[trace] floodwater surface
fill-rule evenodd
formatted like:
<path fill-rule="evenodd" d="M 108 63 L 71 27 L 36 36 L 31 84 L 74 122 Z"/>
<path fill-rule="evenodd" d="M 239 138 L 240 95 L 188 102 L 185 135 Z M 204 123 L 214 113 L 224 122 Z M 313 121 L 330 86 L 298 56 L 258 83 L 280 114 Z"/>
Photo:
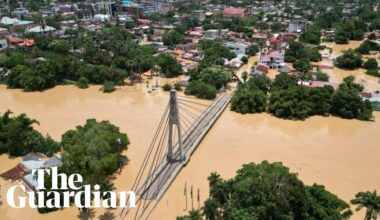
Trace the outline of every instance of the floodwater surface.
<path fill-rule="evenodd" d="M 232 178 L 243 163 L 253 162 L 258 163 L 264 160 L 273 161 L 281 161 L 293 171 L 299 173 L 299 177 L 307 184 L 317 183 L 325 185 L 327 189 L 349 202 L 358 191 L 380 189 L 380 173 L 379 169 L 380 147 L 379 139 L 380 123 L 380 113 L 375 113 L 376 122 L 365 122 L 354 120 L 347 120 L 331 117 L 313 117 L 304 121 L 293 121 L 278 119 L 267 114 L 242 115 L 226 110 L 208 134 L 192 157 L 189 163 L 182 171 L 158 204 L 150 219 L 172 219 L 187 212 L 183 185 L 193 186 L 194 194 L 200 190 L 200 205 L 208 197 L 207 176 L 212 172 L 219 172 L 223 178 Z M 93 86 L 88 89 L 82 90 L 72 86 L 58 86 L 44 92 L 25 93 L 20 90 L 10 90 L 0 85 L 0 113 L 10 109 L 16 114 L 25 113 L 30 117 L 38 120 L 40 124 L 35 127 L 44 134 L 48 134 L 58 141 L 64 132 L 85 123 L 86 119 L 109 120 L 127 134 L 131 143 L 125 153 L 131 161 L 114 180 L 116 191 L 129 191 L 139 169 L 168 101 L 168 93 L 159 90 L 153 91 L 144 84 L 133 87 L 123 87 L 110 94 L 99 92 L 100 86 Z M 42 220 L 79 219 L 79 210 L 73 208 L 42 215 L 35 210 L 29 208 L 17 210 L 8 207 L 5 200 L 7 188 L 15 183 L 0 181 L 2 206 L 0 208 L 0 219 L 8 220 L 21 219 Z M 17 164 L 21 158 L 10 159 L 5 155 L 0 155 L 0 171 L 3 172 Z M 188 194 L 187 209 L 199 207 L 195 194 L 193 202 Z M 92 219 L 96 219 L 106 211 L 101 209 L 94 212 Z M 351 219 L 363 219 L 362 213 L 356 215 Z M 117 216 L 121 211 L 117 209 L 112 211 Z"/>

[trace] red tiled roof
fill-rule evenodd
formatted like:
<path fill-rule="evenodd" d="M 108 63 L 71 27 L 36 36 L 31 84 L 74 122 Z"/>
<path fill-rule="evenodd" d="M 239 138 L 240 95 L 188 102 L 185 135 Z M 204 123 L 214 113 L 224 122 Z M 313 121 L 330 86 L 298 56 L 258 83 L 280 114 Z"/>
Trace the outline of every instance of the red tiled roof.
<path fill-rule="evenodd" d="M 19 163 L 17 166 L 11 169 L 0 175 L 4 180 L 10 180 L 8 179 L 16 180 L 21 178 L 25 173 L 25 172 L 27 169 L 23 164 Z"/>
<path fill-rule="evenodd" d="M 223 14 L 223 15 L 236 16 L 243 16 L 245 12 L 245 9 L 243 8 L 227 7 L 225 9 L 224 7 Z"/>
<path fill-rule="evenodd" d="M 264 73 L 268 73 L 269 67 L 269 66 L 262 64 L 258 64 L 256 68 L 256 70 L 257 70 Z"/>
<path fill-rule="evenodd" d="M 9 42 L 19 44 L 17 43 L 22 43 L 25 41 L 22 39 L 12 35 L 9 35 L 6 37 Z"/>

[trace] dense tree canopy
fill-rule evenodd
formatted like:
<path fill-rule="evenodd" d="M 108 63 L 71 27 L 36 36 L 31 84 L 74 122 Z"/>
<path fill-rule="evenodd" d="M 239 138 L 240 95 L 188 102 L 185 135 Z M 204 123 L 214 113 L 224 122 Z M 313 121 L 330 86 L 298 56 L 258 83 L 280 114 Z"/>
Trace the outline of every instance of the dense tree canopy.
<path fill-rule="evenodd" d="M 185 37 L 184 35 L 180 33 L 175 30 L 171 30 L 171 31 L 166 32 L 163 37 L 163 43 L 168 46 L 173 46 L 179 44 L 184 43 L 186 42 Z"/>
<path fill-rule="evenodd" d="M 37 131 L 33 127 L 34 124 L 38 123 L 37 121 L 29 118 L 24 114 L 12 117 L 12 112 L 8 111 L 1 116 L 0 114 L 0 153 L 6 153 L 13 157 L 26 155 L 27 153 L 34 152 L 38 152 L 46 154 L 48 156 L 50 156 L 56 152 L 59 148 L 58 144 L 49 137 L 45 138 Z"/>
<path fill-rule="evenodd" d="M 345 51 L 344 52 L 341 56 L 337 57 L 335 61 L 335 65 L 340 68 L 347 69 L 351 70 L 359 68 L 362 66 L 362 56 L 358 53 L 353 50 L 354 49 L 350 49 Z"/>
<path fill-rule="evenodd" d="M 129 141 L 127 135 L 120 132 L 118 128 L 109 122 L 105 121 L 98 122 L 94 119 L 89 119 L 84 126 L 77 126 L 76 129 L 68 131 L 62 135 L 62 142 L 63 150 L 62 154 L 64 162 L 61 169 L 68 174 L 74 173 L 78 173 L 82 175 L 84 179 L 84 183 L 93 185 L 95 184 L 99 184 L 104 187 L 110 182 L 106 177 L 114 172 L 126 162 L 126 158 L 120 153 L 128 147 Z"/>
<path fill-rule="evenodd" d="M 205 201 L 203 213 L 207 219 L 213 220 L 218 219 L 343 219 L 349 217 L 352 213 L 347 203 L 340 199 L 335 195 L 327 191 L 323 186 L 315 184 L 311 186 L 306 186 L 298 179 L 296 174 L 289 172 L 289 169 L 278 162 L 274 163 L 264 161 L 259 164 L 252 163 L 244 165 L 237 173 L 235 177 L 228 180 L 223 180 L 217 173 L 213 173 L 208 177 L 210 188 L 210 197 Z"/>
<path fill-rule="evenodd" d="M 181 65 L 177 62 L 176 58 L 170 55 L 166 54 L 161 54 L 157 59 L 157 63 L 160 68 L 161 73 L 165 76 L 168 77 L 174 77 L 179 75 L 182 73 L 182 69 Z"/>

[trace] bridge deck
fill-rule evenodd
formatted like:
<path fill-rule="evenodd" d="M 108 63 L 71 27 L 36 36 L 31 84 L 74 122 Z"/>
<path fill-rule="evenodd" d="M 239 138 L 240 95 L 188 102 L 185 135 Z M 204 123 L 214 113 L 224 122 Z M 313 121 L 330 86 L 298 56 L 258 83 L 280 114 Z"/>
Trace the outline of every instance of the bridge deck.
<path fill-rule="evenodd" d="M 169 187 L 181 170 L 189 161 L 192 154 L 196 149 L 209 130 L 220 116 L 227 106 L 232 96 L 224 94 L 217 97 L 215 101 L 210 104 L 197 120 L 193 122 L 189 129 L 182 134 L 183 148 L 184 154 L 186 158 L 185 162 L 168 162 L 166 158 L 162 159 L 159 164 L 150 177 L 143 184 L 137 192 L 138 195 L 142 195 L 144 200 L 160 200 L 163 195 Z M 174 145 L 173 154 L 174 152 L 174 158 L 180 158 L 178 143 Z"/>

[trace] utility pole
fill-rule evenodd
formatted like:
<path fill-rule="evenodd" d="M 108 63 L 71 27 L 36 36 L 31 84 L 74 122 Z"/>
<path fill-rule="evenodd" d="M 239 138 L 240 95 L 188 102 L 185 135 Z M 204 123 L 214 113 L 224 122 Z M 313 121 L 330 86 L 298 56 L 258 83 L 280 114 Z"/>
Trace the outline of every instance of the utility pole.
<path fill-rule="evenodd" d="M 185 161 L 185 157 L 183 153 L 182 144 L 182 137 L 180 124 L 179 113 L 176 91 L 174 89 L 170 91 L 170 99 L 169 106 L 170 104 L 169 121 L 169 147 L 167 157 L 167 161 L 172 161 L 176 158 L 172 158 L 174 157 L 173 147 L 173 126 L 175 125 L 177 129 L 178 139 L 178 144 L 180 155 L 179 161 L 181 162 Z"/>

